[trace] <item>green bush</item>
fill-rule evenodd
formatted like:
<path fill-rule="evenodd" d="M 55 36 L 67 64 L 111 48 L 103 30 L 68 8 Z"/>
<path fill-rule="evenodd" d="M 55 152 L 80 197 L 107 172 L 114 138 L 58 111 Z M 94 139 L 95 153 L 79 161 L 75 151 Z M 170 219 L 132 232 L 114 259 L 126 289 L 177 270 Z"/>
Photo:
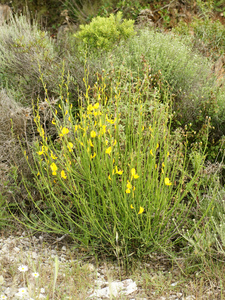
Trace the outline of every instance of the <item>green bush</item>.
<path fill-rule="evenodd" d="M 108 50 L 112 47 L 122 39 L 126 39 L 131 36 L 135 35 L 133 24 L 134 26 L 134 21 L 130 20 L 122 20 L 122 14 L 123 13 L 119 12 L 115 15 L 111 14 L 108 18 L 99 16 L 92 19 L 91 23 L 87 25 L 80 25 L 80 31 L 74 36 L 82 41 L 83 47 L 87 46 L 89 48 L 94 51 L 99 50 Z"/>

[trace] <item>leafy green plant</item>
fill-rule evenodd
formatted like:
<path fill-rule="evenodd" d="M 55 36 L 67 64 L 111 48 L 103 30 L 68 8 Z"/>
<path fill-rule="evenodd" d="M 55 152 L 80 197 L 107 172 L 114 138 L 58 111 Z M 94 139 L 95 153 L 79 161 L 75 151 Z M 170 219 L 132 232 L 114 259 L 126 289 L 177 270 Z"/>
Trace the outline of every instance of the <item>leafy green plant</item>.
<path fill-rule="evenodd" d="M 86 46 L 92 50 L 96 51 L 103 50 L 108 50 L 122 39 L 126 39 L 131 36 L 135 35 L 133 24 L 134 26 L 134 21 L 130 20 L 122 20 L 122 14 L 123 13 L 119 12 L 115 15 L 111 14 L 108 18 L 99 16 L 95 18 L 93 18 L 90 24 L 80 26 L 80 31 L 74 36 L 82 41 L 83 46 L 84 50 Z"/>

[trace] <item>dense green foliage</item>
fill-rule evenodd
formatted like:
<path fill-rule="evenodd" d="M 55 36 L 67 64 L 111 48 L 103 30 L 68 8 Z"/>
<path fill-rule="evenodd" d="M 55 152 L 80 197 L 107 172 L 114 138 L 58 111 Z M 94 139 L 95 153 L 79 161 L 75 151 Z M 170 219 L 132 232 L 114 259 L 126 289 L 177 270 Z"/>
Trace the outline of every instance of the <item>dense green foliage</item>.
<path fill-rule="evenodd" d="M 97 50 L 108 50 L 111 48 L 122 39 L 126 40 L 126 39 L 135 34 L 133 24 L 134 26 L 134 21 L 130 20 L 122 20 L 122 14 L 123 13 L 119 12 L 115 15 L 111 14 L 108 18 L 98 16 L 92 20 L 90 24 L 86 25 L 80 25 L 80 31 L 74 36 L 81 40 L 83 44 L 82 48 L 89 47 L 92 51 Z"/>

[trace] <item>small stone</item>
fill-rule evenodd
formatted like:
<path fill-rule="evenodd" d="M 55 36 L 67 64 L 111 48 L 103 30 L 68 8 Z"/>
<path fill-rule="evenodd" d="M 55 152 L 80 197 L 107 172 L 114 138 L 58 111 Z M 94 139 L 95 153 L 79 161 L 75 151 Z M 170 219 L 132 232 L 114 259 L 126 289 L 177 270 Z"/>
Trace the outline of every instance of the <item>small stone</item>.
<path fill-rule="evenodd" d="M 20 248 L 16 247 L 14 247 L 13 251 L 16 251 L 14 252 L 19 253 L 20 252 Z"/>
<path fill-rule="evenodd" d="M 95 270 L 95 266 L 93 264 L 89 263 L 87 264 L 85 264 L 84 267 L 85 269 L 91 272 L 94 272 Z"/>
<path fill-rule="evenodd" d="M 37 259 L 38 256 L 36 252 L 32 252 L 32 257 L 33 259 Z"/>
<path fill-rule="evenodd" d="M 64 246 L 60 249 L 63 251 L 66 251 L 67 250 L 66 246 Z"/>
<path fill-rule="evenodd" d="M 0 276 L 0 285 L 3 285 L 4 281 L 4 278 L 1 274 Z"/>

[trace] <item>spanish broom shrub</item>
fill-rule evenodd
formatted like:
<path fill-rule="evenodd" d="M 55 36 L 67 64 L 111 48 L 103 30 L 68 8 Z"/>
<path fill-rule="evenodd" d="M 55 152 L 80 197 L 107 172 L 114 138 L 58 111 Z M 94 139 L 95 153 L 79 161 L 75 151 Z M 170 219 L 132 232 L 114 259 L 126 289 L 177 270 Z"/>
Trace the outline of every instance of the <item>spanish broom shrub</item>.
<path fill-rule="evenodd" d="M 195 184 L 204 163 L 204 156 L 199 151 L 199 157 L 194 168 L 188 168 L 189 163 L 185 150 L 186 146 L 179 133 L 170 133 L 171 107 L 171 99 L 167 99 L 166 103 L 160 103 L 159 90 L 151 88 L 151 82 L 147 80 L 140 80 L 138 84 L 129 84 L 127 90 L 119 90 L 119 86 L 126 76 L 121 74 L 111 90 L 111 94 L 106 94 L 105 78 L 98 77 L 95 85 L 90 87 L 85 79 L 87 90 L 80 98 L 80 107 L 76 114 L 72 113 L 73 108 L 69 98 L 69 93 L 59 102 L 57 107 L 52 109 L 52 117 L 51 121 L 59 134 L 54 140 L 46 134 L 45 130 L 40 121 L 39 109 L 35 109 L 35 120 L 39 136 L 33 147 L 33 156 L 35 167 L 30 166 L 32 170 L 36 187 L 40 194 L 39 200 L 34 199 L 25 180 L 24 182 L 31 200 L 31 209 L 27 212 L 21 208 L 21 212 L 24 216 L 24 221 L 28 227 L 49 232 L 66 233 L 73 238 L 75 242 L 88 248 L 114 255 L 118 258 L 127 257 L 133 254 L 141 255 L 155 251 L 172 251 L 176 244 L 182 245 L 182 239 L 176 228 L 189 228 L 190 217 L 196 204 L 195 192 L 201 183 Z"/>

